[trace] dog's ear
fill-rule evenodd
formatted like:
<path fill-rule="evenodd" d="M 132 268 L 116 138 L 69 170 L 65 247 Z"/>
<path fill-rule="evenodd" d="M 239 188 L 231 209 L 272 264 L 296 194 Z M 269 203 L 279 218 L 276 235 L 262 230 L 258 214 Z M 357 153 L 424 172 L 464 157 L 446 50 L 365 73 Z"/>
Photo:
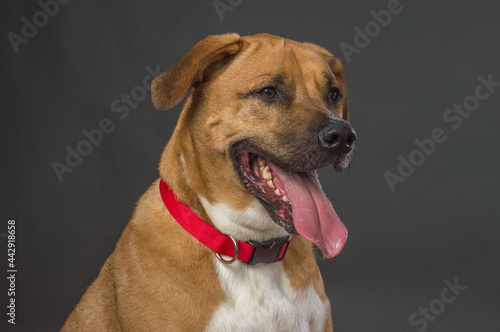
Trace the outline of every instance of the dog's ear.
<path fill-rule="evenodd" d="M 244 43 L 240 36 L 234 32 L 230 34 L 216 35 L 209 36 L 199 42 L 195 45 L 172 67 L 155 78 L 152 83 L 152 99 L 154 107 L 160 110 L 167 110 L 177 105 L 184 97 L 193 85 L 206 81 L 216 72 L 222 69 L 242 48 Z"/>
<path fill-rule="evenodd" d="M 344 74 L 345 74 L 344 68 L 340 60 L 327 50 L 322 47 L 315 44 L 309 43 L 302 43 L 306 46 L 312 49 L 321 55 L 325 60 L 329 66 L 339 83 L 343 96 L 342 114 L 342 118 L 347 121 L 349 120 L 348 107 L 348 98 L 347 91 Z"/>

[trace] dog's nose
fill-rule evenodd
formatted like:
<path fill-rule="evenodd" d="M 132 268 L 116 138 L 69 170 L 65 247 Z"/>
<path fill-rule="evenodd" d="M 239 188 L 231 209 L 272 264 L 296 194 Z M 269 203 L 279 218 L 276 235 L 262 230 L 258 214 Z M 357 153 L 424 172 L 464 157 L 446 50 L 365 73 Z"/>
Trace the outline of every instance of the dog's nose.
<path fill-rule="evenodd" d="M 323 146 L 327 148 L 332 150 L 332 152 L 339 154 L 345 154 L 351 151 L 354 147 L 354 143 L 356 139 L 356 134 L 352 126 L 348 122 L 335 120 L 330 120 L 328 124 L 324 128 L 320 130 L 319 135 L 320 141 Z"/>

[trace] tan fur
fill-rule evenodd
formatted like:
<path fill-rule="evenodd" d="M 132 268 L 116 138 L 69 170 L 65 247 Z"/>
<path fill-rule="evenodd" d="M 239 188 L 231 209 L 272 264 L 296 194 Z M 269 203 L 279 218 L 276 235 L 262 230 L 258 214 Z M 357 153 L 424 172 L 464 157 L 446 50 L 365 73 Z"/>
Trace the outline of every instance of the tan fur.
<path fill-rule="evenodd" d="M 152 87 L 153 104 L 160 109 L 169 109 L 179 103 L 192 87 L 194 88 L 182 111 L 176 128 L 162 155 L 159 168 L 161 178 L 167 182 L 179 198 L 188 205 L 204 220 L 211 223 L 199 199 L 200 195 L 212 203 L 223 202 L 235 209 L 245 209 L 255 198 L 244 187 L 235 173 L 230 154 L 232 144 L 256 135 L 275 154 L 283 153 L 283 142 L 290 130 L 301 131 L 322 115 L 331 113 L 323 103 L 324 97 L 318 89 L 323 72 L 331 70 L 346 99 L 336 117 L 348 120 L 347 97 L 342 64 L 330 52 L 314 44 L 296 42 L 267 34 L 241 37 L 235 34 L 208 37 L 196 44 L 178 63 L 154 80 Z M 225 298 L 213 265 L 214 253 L 185 232 L 169 214 L 160 197 L 157 179 L 141 198 L 113 253 L 106 261 L 98 277 L 85 293 L 63 327 L 63 331 L 202 331 L 208 324 L 214 312 Z M 322 279 L 309 242 L 300 237 L 294 237 L 283 262 L 284 268 L 294 289 L 300 290 L 312 283 L 321 300 L 327 301 Z M 281 72 L 296 78 L 295 99 L 284 111 L 274 112 L 265 109 L 256 113 L 255 101 L 237 97 L 259 87 L 270 75 Z M 331 318 L 329 314 L 324 331 L 332 331 Z"/>

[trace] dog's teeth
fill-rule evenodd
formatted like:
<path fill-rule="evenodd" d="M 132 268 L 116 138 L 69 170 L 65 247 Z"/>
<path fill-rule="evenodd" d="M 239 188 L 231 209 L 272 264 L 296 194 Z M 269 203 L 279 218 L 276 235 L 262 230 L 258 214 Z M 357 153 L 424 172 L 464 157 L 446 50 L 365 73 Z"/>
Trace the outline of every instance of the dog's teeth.
<path fill-rule="evenodd" d="M 261 166 L 265 166 L 266 164 L 266 163 L 265 159 L 260 156 L 258 156 L 257 159 L 259 165 Z"/>
<path fill-rule="evenodd" d="M 267 166 L 266 165 L 262 171 L 262 175 L 264 179 L 271 180 L 272 178 L 272 176 L 269 170 L 269 167 Z"/>
<path fill-rule="evenodd" d="M 281 193 L 279 189 L 276 189 L 274 192 L 275 195 L 277 196 L 281 196 Z"/>
<path fill-rule="evenodd" d="M 287 202 L 288 202 L 288 198 L 285 196 L 283 196 L 282 199 L 282 201 Z"/>
<path fill-rule="evenodd" d="M 268 180 L 267 183 L 268 186 L 272 188 L 275 188 L 275 186 L 272 180 Z"/>

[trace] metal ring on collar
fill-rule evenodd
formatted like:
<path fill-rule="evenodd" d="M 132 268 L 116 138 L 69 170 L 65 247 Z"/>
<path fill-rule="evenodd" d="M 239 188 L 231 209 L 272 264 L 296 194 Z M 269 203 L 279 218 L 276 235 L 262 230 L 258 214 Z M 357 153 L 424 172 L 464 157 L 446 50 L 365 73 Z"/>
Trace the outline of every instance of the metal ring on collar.
<path fill-rule="evenodd" d="M 232 240 L 235 250 L 234 256 L 229 260 L 224 259 L 219 253 L 215 253 L 217 258 L 223 263 L 226 264 L 230 264 L 234 262 L 237 259 L 238 255 L 238 251 L 239 251 L 237 242 L 236 241 L 232 236 L 228 235 L 227 236 Z"/>

